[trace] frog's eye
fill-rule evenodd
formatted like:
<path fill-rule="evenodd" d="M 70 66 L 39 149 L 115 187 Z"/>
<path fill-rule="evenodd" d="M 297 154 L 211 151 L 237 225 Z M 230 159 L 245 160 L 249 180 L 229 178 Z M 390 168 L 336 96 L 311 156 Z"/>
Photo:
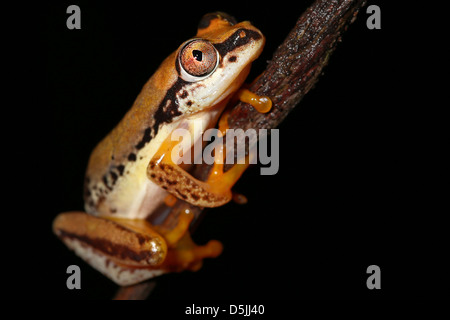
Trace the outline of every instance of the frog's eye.
<path fill-rule="evenodd" d="M 186 81 L 193 82 L 203 80 L 214 72 L 218 65 L 219 61 L 219 54 L 215 47 L 208 41 L 200 39 L 195 39 L 186 43 L 181 50 L 178 57 L 182 79 Z"/>

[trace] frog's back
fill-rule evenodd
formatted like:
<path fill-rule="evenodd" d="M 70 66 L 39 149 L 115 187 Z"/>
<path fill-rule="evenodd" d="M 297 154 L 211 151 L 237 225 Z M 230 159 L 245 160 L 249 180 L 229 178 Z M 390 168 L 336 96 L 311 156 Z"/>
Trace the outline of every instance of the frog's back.
<path fill-rule="evenodd" d="M 127 206 L 132 206 L 131 202 L 127 205 L 117 199 L 117 197 L 125 198 L 131 195 L 130 202 L 133 197 L 131 193 L 142 193 L 144 188 L 148 188 L 145 171 L 149 160 L 156 150 L 151 147 L 157 143 L 151 143 L 154 139 L 162 124 L 171 120 L 167 118 L 161 119 L 155 117 L 164 99 L 167 99 L 167 86 L 172 86 L 176 81 L 178 75 L 165 65 L 174 65 L 175 53 L 166 59 L 155 73 L 144 86 L 131 108 L 120 122 L 94 149 L 90 156 L 85 179 L 85 205 L 87 212 L 98 215 L 129 215 L 124 210 L 128 211 Z M 123 209 L 109 206 L 109 202 L 117 204 L 123 203 Z M 119 195 L 119 190 L 126 194 Z"/>

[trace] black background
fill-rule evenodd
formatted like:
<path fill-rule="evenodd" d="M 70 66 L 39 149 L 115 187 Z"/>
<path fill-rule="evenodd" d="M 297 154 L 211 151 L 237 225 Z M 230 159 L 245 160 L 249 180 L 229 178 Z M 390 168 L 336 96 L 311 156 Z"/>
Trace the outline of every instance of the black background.
<path fill-rule="evenodd" d="M 367 15 L 364 9 L 344 35 L 317 84 L 280 126 L 280 170 L 275 176 L 260 176 L 257 165 L 246 172 L 234 189 L 248 196 L 249 204 L 242 206 L 233 203 L 208 211 L 194 236 L 198 244 L 215 238 L 223 242 L 225 250 L 219 258 L 206 261 L 200 272 L 165 275 L 159 278 L 150 299 L 257 299 L 352 298 L 356 299 L 399 298 L 448 298 L 448 238 L 444 220 L 442 177 L 439 152 L 443 147 L 434 142 L 440 135 L 436 105 L 425 88 L 422 73 L 426 67 L 415 56 L 415 38 L 421 32 L 403 9 L 390 7 L 387 1 L 368 1 L 380 5 L 382 13 L 382 30 L 368 30 L 366 26 Z M 45 166 L 33 180 L 30 190 L 39 195 L 32 205 L 34 214 L 31 232 L 36 233 L 28 258 L 35 262 L 15 270 L 33 276 L 34 285 L 28 293 L 31 298 L 54 299 L 110 299 L 118 287 L 71 253 L 51 232 L 52 219 L 60 212 L 83 209 L 82 188 L 84 172 L 90 152 L 98 141 L 114 127 L 129 108 L 142 87 L 164 58 L 195 33 L 197 24 L 203 13 L 221 10 L 233 15 L 240 21 L 248 19 L 266 35 L 266 48 L 254 66 L 250 79 L 258 75 L 300 15 L 313 1 L 239 2 L 187 2 L 107 3 L 77 2 L 81 9 L 81 30 L 68 30 L 66 9 L 72 2 L 61 1 L 46 8 L 44 40 L 45 50 L 45 106 L 39 128 L 45 134 Z M 80 265 L 82 273 L 82 290 L 66 289 L 66 267 L 72 264 Z M 381 268 L 381 290 L 367 290 L 367 267 L 374 264 Z"/>

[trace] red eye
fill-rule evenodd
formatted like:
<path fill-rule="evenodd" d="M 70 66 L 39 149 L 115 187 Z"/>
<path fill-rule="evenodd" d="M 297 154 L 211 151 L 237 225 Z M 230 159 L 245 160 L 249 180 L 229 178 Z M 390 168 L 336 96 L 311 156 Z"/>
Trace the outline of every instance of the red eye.
<path fill-rule="evenodd" d="M 190 81 L 197 81 L 203 79 L 209 75 L 214 71 L 218 64 L 219 57 L 217 51 L 213 45 L 207 41 L 198 39 L 187 43 L 181 50 L 179 56 L 179 62 L 182 69 L 189 75 L 193 77 Z"/>

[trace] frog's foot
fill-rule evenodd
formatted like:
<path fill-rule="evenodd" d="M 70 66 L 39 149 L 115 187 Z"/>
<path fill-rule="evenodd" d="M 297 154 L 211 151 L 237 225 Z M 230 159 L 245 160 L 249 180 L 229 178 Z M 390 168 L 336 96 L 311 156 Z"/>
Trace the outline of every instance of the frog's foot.
<path fill-rule="evenodd" d="M 247 89 L 243 88 L 243 89 L 238 90 L 236 94 L 236 98 L 241 101 L 249 104 L 253 106 L 258 112 L 262 113 L 266 113 L 270 111 L 272 107 L 272 102 L 270 98 L 266 96 L 260 96 L 254 93 Z"/>
<path fill-rule="evenodd" d="M 246 196 L 244 195 L 233 191 L 233 197 L 232 195 L 233 202 L 239 205 L 243 205 L 248 203 L 248 200 Z"/>
<path fill-rule="evenodd" d="M 179 214 L 177 225 L 173 229 L 168 230 L 158 227 L 158 231 L 163 235 L 166 240 L 169 250 L 162 267 L 166 270 L 174 271 L 176 272 L 185 270 L 196 271 L 201 267 L 204 258 L 214 258 L 220 255 L 223 249 L 222 245 L 219 241 L 213 240 L 209 241 L 206 245 L 201 246 L 197 245 L 192 241 L 188 229 L 194 215 L 188 211 L 190 210 L 185 210 Z"/>
<path fill-rule="evenodd" d="M 167 271 L 160 267 L 166 259 L 168 249 L 165 239 L 151 228 L 150 224 L 142 220 L 109 220 L 92 216 L 82 212 L 69 212 L 58 215 L 53 223 L 53 231 L 63 242 L 79 256 L 93 267 L 120 285 L 131 285 L 162 274 Z"/>
<path fill-rule="evenodd" d="M 215 207 L 220 206 L 228 202 L 232 199 L 232 194 L 231 189 L 249 165 L 247 160 L 245 164 L 235 164 L 228 170 L 224 172 L 224 159 L 225 149 L 223 145 L 220 147 L 220 151 L 215 154 L 215 158 L 214 165 L 207 180 L 201 181 L 195 178 L 180 167 L 171 158 L 174 148 L 178 145 L 178 141 L 172 141 L 170 135 L 162 144 L 160 148 L 152 158 L 147 168 L 147 175 L 152 181 L 180 199 L 184 200 L 196 206 L 209 207 Z M 267 97 L 259 96 L 246 89 L 240 89 L 236 95 L 239 100 L 249 103 L 261 112 L 268 112 L 272 106 L 271 100 Z M 228 118 L 229 114 L 226 110 L 219 121 L 219 131 L 223 137 L 228 129 Z"/>

